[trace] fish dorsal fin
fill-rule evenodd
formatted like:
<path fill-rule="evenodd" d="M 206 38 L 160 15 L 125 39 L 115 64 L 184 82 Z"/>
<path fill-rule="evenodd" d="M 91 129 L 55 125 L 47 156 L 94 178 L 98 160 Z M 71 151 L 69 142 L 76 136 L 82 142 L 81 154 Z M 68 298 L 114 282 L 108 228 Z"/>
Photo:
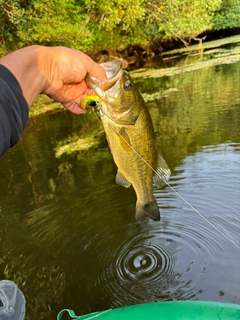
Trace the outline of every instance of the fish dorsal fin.
<path fill-rule="evenodd" d="M 127 188 L 131 186 L 131 183 L 118 171 L 120 170 L 118 170 L 115 181 L 116 181 L 116 183 L 122 186 Z"/>
<path fill-rule="evenodd" d="M 155 170 L 156 172 L 153 178 L 153 180 L 156 185 L 156 186 L 160 188 L 160 187 L 164 186 L 169 179 L 171 174 L 171 172 L 166 162 L 160 154 L 158 154 L 158 162 L 157 167 Z"/>

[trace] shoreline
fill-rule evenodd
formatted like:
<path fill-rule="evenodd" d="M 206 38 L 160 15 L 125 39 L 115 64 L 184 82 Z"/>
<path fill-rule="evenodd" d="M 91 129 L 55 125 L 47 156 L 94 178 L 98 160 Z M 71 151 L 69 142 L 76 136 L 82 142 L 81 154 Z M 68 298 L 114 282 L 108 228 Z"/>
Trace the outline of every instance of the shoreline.
<path fill-rule="evenodd" d="M 161 61 L 163 56 L 173 53 L 181 51 L 201 51 L 209 49 L 215 47 L 214 42 L 222 40 L 223 43 L 220 45 L 224 45 L 228 43 L 227 38 L 236 37 L 240 35 L 240 29 L 231 29 L 227 30 L 223 30 L 212 32 L 207 32 L 200 34 L 197 38 L 193 39 L 193 38 L 188 41 L 178 39 L 174 39 L 163 41 L 156 41 L 150 44 L 146 45 L 130 45 L 123 50 L 116 50 L 104 49 L 96 51 L 92 51 L 86 52 L 92 59 L 98 63 L 106 62 L 112 60 L 121 60 L 124 68 L 130 71 L 140 68 L 146 68 L 152 66 L 161 67 Z M 213 45 L 208 46 L 212 41 Z"/>

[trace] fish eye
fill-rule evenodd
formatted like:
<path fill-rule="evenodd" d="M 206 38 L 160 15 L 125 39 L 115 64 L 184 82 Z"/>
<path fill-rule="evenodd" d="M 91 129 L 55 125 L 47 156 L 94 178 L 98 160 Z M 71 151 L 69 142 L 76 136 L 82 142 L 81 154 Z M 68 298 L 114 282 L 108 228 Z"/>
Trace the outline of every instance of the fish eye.
<path fill-rule="evenodd" d="M 132 87 L 132 85 L 130 81 L 129 80 L 125 82 L 124 85 L 124 90 L 126 91 L 130 91 Z"/>

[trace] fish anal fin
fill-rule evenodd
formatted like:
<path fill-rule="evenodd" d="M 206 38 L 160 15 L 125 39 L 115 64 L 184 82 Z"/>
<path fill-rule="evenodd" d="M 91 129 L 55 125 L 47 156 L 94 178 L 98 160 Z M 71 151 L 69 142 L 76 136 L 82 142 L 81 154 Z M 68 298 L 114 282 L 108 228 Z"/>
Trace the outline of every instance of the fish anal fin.
<path fill-rule="evenodd" d="M 119 170 L 118 170 L 115 181 L 116 181 L 116 183 L 126 188 L 130 187 L 131 185 L 131 183 L 121 174 Z"/>
<path fill-rule="evenodd" d="M 164 186 L 169 179 L 171 174 L 171 172 L 166 162 L 163 157 L 159 154 L 158 155 L 158 159 L 157 168 L 154 170 L 156 171 L 154 175 L 153 180 L 157 187 L 162 188 L 160 187 Z"/>

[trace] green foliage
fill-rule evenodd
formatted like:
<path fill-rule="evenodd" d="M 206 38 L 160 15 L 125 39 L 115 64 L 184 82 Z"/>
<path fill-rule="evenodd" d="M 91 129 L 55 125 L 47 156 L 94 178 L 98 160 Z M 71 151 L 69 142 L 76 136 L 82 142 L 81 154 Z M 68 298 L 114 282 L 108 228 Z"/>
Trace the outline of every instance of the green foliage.
<path fill-rule="evenodd" d="M 239 28 L 240 26 L 240 0 L 224 0 L 226 1 L 222 1 L 221 7 L 215 13 L 215 15 L 213 21 L 213 29 L 216 30 L 226 29 L 233 28 Z"/>
<path fill-rule="evenodd" d="M 123 49 L 130 44 L 148 44 L 155 40 L 179 39 L 184 40 L 195 37 L 199 34 L 207 30 L 239 27 L 240 15 L 240 0 L 156 0 L 134 0 L 130 2 L 126 0 L 103 0 L 99 1 L 94 0 L 0 0 L 0 19 L 1 23 L 0 54 L 21 47 L 32 44 L 53 45 L 64 45 L 87 51 L 102 49 Z"/>
<path fill-rule="evenodd" d="M 100 34 L 105 35 L 98 38 L 98 41 L 101 42 L 101 46 L 109 46 L 109 43 L 113 47 L 121 47 L 121 42 L 123 45 L 130 44 L 144 43 L 146 40 L 143 38 L 144 34 L 144 23 L 146 12 L 146 4 L 145 0 L 132 0 L 130 4 L 127 0 L 117 0 L 111 1 L 107 0 L 99 1 L 89 0 L 85 0 L 86 7 L 91 17 L 95 23 L 97 27 L 95 30 Z"/>
<path fill-rule="evenodd" d="M 206 30 L 211 28 L 211 22 L 214 12 L 221 5 L 221 0 L 214 0 L 210 1 L 200 0 L 154 0 L 148 2 L 148 23 L 152 36 L 158 39 L 162 36 L 162 38 L 167 38 L 184 39 L 194 37 Z"/>
<path fill-rule="evenodd" d="M 84 9 L 80 4 L 76 5 L 76 1 L 72 0 L 65 1 L 61 0 L 56 1 L 52 0 L 36 0 L 25 9 L 21 19 L 21 24 L 15 19 L 14 23 L 17 25 L 17 29 L 16 33 L 19 40 L 18 46 L 22 46 L 26 44 L 37 43 L 53 45 L 63 45 L 77 47 L 81 43 L 82 49 L 87 48 L 91 43 L 91 31 L 86 27 L 88 20 L 88 16 Z"/>
<path fill-rule="evenodd" d="M 16 33 L 17 29 L 17 25 L 22 17 L 24 13 L 24 8 L 22 8 L 19 1 L 4 0 L 0 0 L 0 21 L 1 25 L 0 46 L 0 55 L 4 54 L 6 50 L 6 48 L 11 49 L 9 50 L 14 49 L 14 46 L 12 47 L 13 42 L 17 41 L 17 37 Z"/>
<path fill-rule="evenodd" d="M 88 27 L 89 17 L 84 5 L 73 0 L 67 0 L 69 1 L 59 0 L 56 1 L 52 0 L 38 0 L 26 2 L 6 0 L 1 0 L 2 3 L 0 11 L 0 16 L 3 22 L 2 41 L 2 46 L 4 45 L 11 50 L 14 42 L 14 47 L 20 47 L 32 44 L 55 45 L 62 45 L 74 47 L 85 50 L 91 47 L 94 39 L 93 30 Z"/>

